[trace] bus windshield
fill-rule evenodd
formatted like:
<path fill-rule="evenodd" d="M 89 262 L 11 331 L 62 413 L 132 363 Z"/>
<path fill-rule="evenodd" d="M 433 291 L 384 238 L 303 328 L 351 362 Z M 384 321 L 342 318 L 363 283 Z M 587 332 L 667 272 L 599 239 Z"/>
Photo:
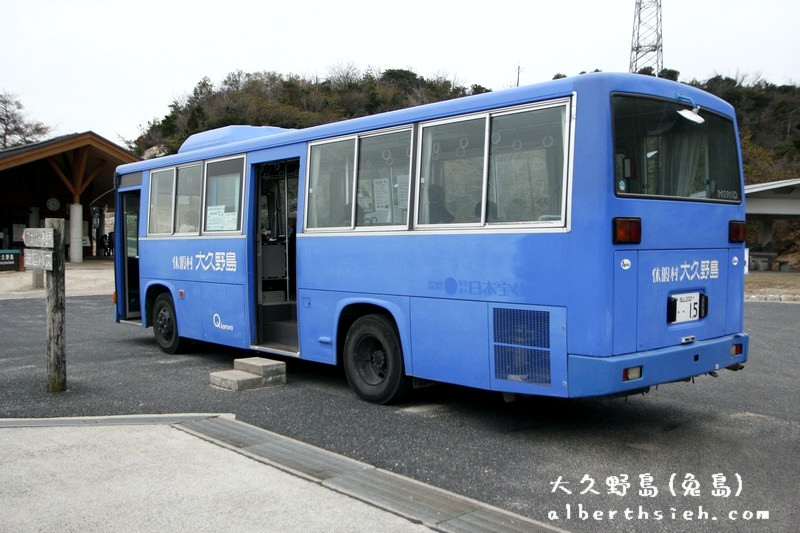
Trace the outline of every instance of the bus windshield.
<path fill-rule="evenodd" d="M 699 110 L 700 119 L 691 120 L 678 111 L 691 112 L 684 102 L 617 94 L 612 98 L 615 160 L 615 188 L 618 195 L 627 195 L 731 202 L 740 203 L 742 199 L 738 164 L 737 141 L 733 121 L 704 109 Z"/>

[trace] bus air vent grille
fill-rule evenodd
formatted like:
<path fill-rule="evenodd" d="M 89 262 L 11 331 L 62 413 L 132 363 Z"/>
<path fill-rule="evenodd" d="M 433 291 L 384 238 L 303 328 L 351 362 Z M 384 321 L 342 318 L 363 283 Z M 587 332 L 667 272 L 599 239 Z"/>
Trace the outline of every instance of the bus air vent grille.
<path fill-rule="evenodd" d="M 550 386 L 551 382 L 550 355 L 550 312 L 522 309 L 494 308 L 493 319 L 495 379 Z"/>

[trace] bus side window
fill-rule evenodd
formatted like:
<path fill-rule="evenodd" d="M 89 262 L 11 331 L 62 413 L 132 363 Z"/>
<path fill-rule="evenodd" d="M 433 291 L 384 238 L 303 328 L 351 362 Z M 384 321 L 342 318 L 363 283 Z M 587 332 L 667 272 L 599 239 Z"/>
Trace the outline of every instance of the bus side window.
<path fill-rule="evenodd" d="M 241 229 L 241 194 L 244 158 L 233 158 L 223 160 L 207 162 L 206 167 L 206 178 L 204 231 L 237 231 Z"/>
<path fill-rule="evenodd" d="M 151 172 L 149 220 L 148 233 L 153 234 L 169 234 L 173 231 L 172 227 L 174 183 L 174 169 L 166 169 L 168 170 L 155 171 Z"/>
<path fill-rule="evenodd" d="M 485 150 L 486 118 L 481 117 L 423 127 L 422 137 L 422 155 L 420 167 L 419 224 L 475 223 L 480 221 L 480 213 L 475 214 L 475 204 L 482 201 L 483 191 L 483 170 L 485 158 Z"/>
<path fill-rule="evenodd" d="M 199 229 L 199 220 L 200 204 L 202 192 L 202 165 L 194 165 L 192 166 L 177 168 L 176 199 L 175 211 L 176 221 L 176 231 L 179 233 L 196 233 Z"/>
<path fill-rule="evenodd" d="M 562 194 L 565 177 L 566 139 L 566 106 L 558 106 L 499 115 L 491 118 L 491 133 L 486 223 L 506 223 L 556 221 L 562 218 Z"/>
<path fill-rule="evenodd" d="M 355 149 L 355 139 L 338 141 L 311 146 L 307 216 L 307 228 L 323 228 L 352 227 L 352 204 L 351 199 L 354 174 L 353 170 Z"/>
<path fill-rule="evenodd" d="M 407 221 L 408 196 L 411 149 L 411 129 L 402 131 L 365 136 L 359 140 L 359 156 L 357 174 L 357 189 L 356 226 L 372 226 L 405 225 Z"/>

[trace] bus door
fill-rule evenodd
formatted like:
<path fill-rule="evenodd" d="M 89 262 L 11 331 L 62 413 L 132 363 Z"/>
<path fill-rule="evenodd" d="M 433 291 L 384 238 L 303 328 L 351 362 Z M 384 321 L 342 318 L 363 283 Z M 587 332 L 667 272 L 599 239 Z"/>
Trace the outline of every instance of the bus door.
<path fill-rule="evenodd" d="M 134 190 L 120 193 L 118 205 L 122 210 L 121 224 L 119 225 L 122 235 L 118 236 L 115 246 L 118 256 L 118 263 L 122 266 L 121 279 L 118 283 L 118 303 L 121 320 L 141 321 L 141 313 L 139 279 L 139 248 L 138 237 L 140 198 L 140 190 Z"/>
<path fill-rule="evenodd" d="M 256 247 L 257 265 L 255 271 L 258 278 L 255 284 L 258 307 L 257 320 L 258 346 L 276 347 L 281 350 L 296 352 L 298 347 L 296 309 L 295 248 L 299 167 L 299 158 L 294 158 L 258 164 L 253 171 L 258 178 L 258 198 L 256 214 Z"/>

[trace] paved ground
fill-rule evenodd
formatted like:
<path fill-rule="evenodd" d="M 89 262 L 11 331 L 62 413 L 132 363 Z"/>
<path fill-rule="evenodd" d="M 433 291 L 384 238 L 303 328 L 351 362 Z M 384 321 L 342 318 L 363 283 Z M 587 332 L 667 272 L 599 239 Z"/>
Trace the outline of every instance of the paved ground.
<path fill-rule="evenodd" d="M 30 419 L 0 419 L 0 480 L 0 531 L 70 531 L 93 532 L 120 531 L 154 532 L 159 531 L 430 531 L 427 527 L 330 489 L 315 481 L 292 475 L 181 430 L 173 417 L 125 417 L 39 420 L 37 425 Z"/>
<path fill-rule="evenodd" d="M 69 531 L 94 532 L 117 531 L 365 531 L 411 532 L 416 531 L 562 531 L 554 527 L 497 508 L 236 420 L 233 414 L 172 414 L 65 418 L 0 418 L 0 532 Z M 114 289 L 113 262 L 106 260 L 88 260 L 80 264 L 66 263 L 66 296 L 111 295 Z M 45 289 L 33 289 L 33 272 L 0 272 L 0 300 L 43 298 Z"/>
<path fill-rule="evenodd" d="M 410 500 L 426 499 L 419 490 L 405 491 L 393 502 L 365 500 L 371 503 L 363 508 L 364 498 L 352 494 L 354 475 L 342 476 L 323 468 L 325 481 L 286 473 L 290 466 L 275 466 L 268 460 L 250 457 L 252 450 L 275 449 L 231 432 L 226 445 L 211 437 L 189 433 L 192 437 L 187 440 L 185 422 L 139 423 L 140 428 L 122 428 L 104 419 L 79 419 L 72 423 L 89 427 L 60 426 L 65 420 L 36 422 L 29 419 L 0 420 L 0 532 L 13 523 L 13 531 L 64 530 L 82 531 L 123 530 L 218 530 L 221 524 L 229 524 L 235 528 L 253 530 L 252 524 L 284 530 L 406 530 L 425 524 L 447 531 L 441 516 L 432 515 L 444 511 L 477 518 L 484 515 L 462 511 L 473 507 L 453 494 L 458 504 L 441 506 L 432 514 L 426 509 L 410 518 L 399 508 Z M 645 453 L 640 462 L 620 459 L 620 455 L 611 454 L 613 460 L 639 472 L 652 471 L 654 453 L 666 469 L 681 465 L 696 473 L 692 448 L 720 446 L 719 451 L 713 450 L 698 455 L 705 465 L 709 458 L 746 455 L 744 459 L 732 461 L 731 467 L 742 473 L 748 484 L 747 504 L 773 510 L 776 514 L 787 509 L 786 501 L 797 501 L 791 497 L 776 503 L 770 500 L 761 501 L 751 487 L 782 487 L 791 492 L 792 468 L 778 469 L 787 473 L 782 477 L 763 465 L 788 464 L 778 452 L 786 446 L 773 446 L 764 429 L 777 427 L 791 436 L 783 419 L 747 412 L 748 406 L 726 398 L 724 403 L 735 412 L 705 413 L 700 406 L 711 403 L 710 399 L 725 384 L 722 379 L 690 391 L 696 408 L 691 416 L 677 406 L 668 394 L 649 399 L 641 423 L 631 431 L 632 444 L 621 429 L 632 415 L 627 411 L 644 408 L 635 402 L 618 403 L 608 416 L 605 404 L 577 403 L 569 408 L 582 414 L 555 422 L 558 429 L 551 432 L 540 430 L 548 424 L 537 417 L 512 419 L 510 427 L 496 427 L 486 420 L 475 421 L 475 405 L 471 404 L 464 415 L 452 423 L 467 427 L 469 438 L 456 447 L 450 442 L 444 443 L 447 450 L 457 449 L 468 455 L 475 452 L 475 435 L 485 429 L 498 444 L 479 453 L 494 457 L 498 467 L 521 455 L 507 452 L 510 438 L 545 441 L 548 435 L 559 435 L 558 448 L 580 447 L 570 435 L 573 425 L 587 426 L 585 447 L 595 450 L 612 450 L 616 446 L 635 448 Z M 110 294 L 113 289 L 111 263 L 91 260 L 80 264 L 67 264 L 67 295 Z M 426 425 L 430 417 L 439 417 L 436 424 L 447 427 L 444 415 L 450 407 L 445 401 L 406 406 L 396 411 L 383 411 L 376 417 L 402 419 L 402 423 L 375 425 L 405 433 L 411 424 Z M 752 291 L 762 291 L 764 296 L 777 300 L 795 293 L 797 274 L 755 273 L 747 280 L 752 299 L 760 296 Z M 29 289 L 32 273 L 0 273 L 0 298 L 42 297 L 45 291 Z M 70 394 L 72 400 L 97 396 L 100 389 L 116 390 L 124 386 L 124 376 L 102 384 L 93 382 L 88 371 L 82 379 L 72 379 L 78 393 Z M 766 372 L 792 373 L 791 366 L 783 360 L 771 365 L 765 358 L 759 369 L 755 360 L 753 367 L 757 372 L 735 373 L 736 380 L 755 378 Z M 10 331 L 21 330 L 22 306 L 36 307 L 33 301 L 0 302 L 7 312 Z M 251 402 L 274 418 L 276 409 L 294 410 L 296 405 L 289 395 L 294 389 L 282 390 L 283 402 L 272 403 Z M 120 392 L 103 399 L 110 404 L 105 412 L 131 413 L 138 411 L 124 403 L 137 397 L 123 399 Z M 493 461 L 475 460 L 481 468 L 464 472 L 474 484 L 491 484 L 495 477 L 482 475 Z M 791 410 L 791 394 L 777 397 L 759 382 L 752 385 L 748 383 L 747 390 L 760 390 L 784 410 Z M 589 456 L 586 463 L 574 471 L 609 473 L 616 469 L 596 466 L 609 452 Z M 303 418 L 295 424 L 317 421 L 321 429 L 331 420 L 325 402 L 316 402 L 316 418 Z M 797 353 L 794 348 L 773 346 L 773 335 L 764 335 L 753 341 L 755 345 L 769 344 L 759 352 Z M 141 364 L 153 367 L 154 362 L 174 369 L 183 361 L 192 361 L 198 358 L 148 358 L 146 353 Z M 794 327 L 797 307 L 755 302 L 749 308 L 792 311 L 786 327 Z M 236 495 L 241 489 L 243 501 L 249 503 L 250 483 L 261 485 L 256 513 L 247 505 L 240 505 Z M 363 460 L 362 469 L 386 472 L 369 466 L 382 464 L 373 458 L 351 454 L 355 444 L 336 451 Z M 568 466 L 547 462 L 554 467 L 537 481 L 544 484 L 571 470 Z M 383 443 L 377 453 L 392 461 L 404 452 L 418 453 L 411 440 L 405 451 L 400 447 L 391 454 Z M 253 470 L 240 485 L 236 480 L 243 457 L 263 464 L 246 463 L 244 469 Z M 73 305 L 97 307 L 104 296 L 73 299 Z M 663 408 L 664 429 L 646 415 Z M 160 444 L 164 446 L 164 462 L 152 459 L 161 469 L 149 470 L 150 459 L 159 454 Z M 750 446 L 750 439 L 740 440 L 741 434 L 754 435 L 763 432 L 757 439 L 768 446 Z M 555 403 L 536 401 L 519 409 L 542 408 L 549 410 Z M 196 390 L 207 389 L 207 371 L 197 376 Z M 150 335 L 138 330 L 130 330 L 146 340 L 146 350 L 155 349 Z M 8 414 L 4 416 L 57 416 L 55 409 L 45 409 L 42 414 Z M 344 405 L 350 416 L 359 416 L 362 401 L 356 406 Z M 403 473 L 442 486 L 448 486 L 429 478 L 422 469 L 422 475 Z M 285 425 L 277 427 L 260 424 L 284 435 L 292 435 Z M 96 322 L 77 323 L 72 319 L 71 324 L 82 332 Z M 168 406 L 159 413 L 176 411 L 175 398 L 168 398 Z M 329 513 L 331 506 L 344 509 L 345 519 Z M 176 407 L 182 412 L 208 412 L 194 407 Z M 345 387 L 338 383 L 335 392 L 352 397 Z M 92 411 L 73 408 L 69 413 L 84 416 Z M 695 445 L 686 434 L 703 433 Z M 530 486 L 519 488 L 528 497 L 535 493 Z M 446 440 L 447 430 L 429 437 Z M 570 529 L 582 530 L 579 522 L 565 524 Z M 294 435 L 301 440 L 323 446 L 319 441 Z M 461 487 L 449 487 L 460 494 L 472 494 Z M 211 408 L 230 413 L 229 408 L 214 404 Z M 530 424 L 532 432 L 524 433 L 520 424 Z M 131 362 L 125 361 L 127 377 L 131 377 Z M 293 513 L 300 513 L 301 521 L 291 522 Z M 451 530 L 465 531 L 462 522 Z M 280 501 L 281 494 L 290 499 L 285 505 Z M 543 524 L 535 524 L 526 530 L 540 529 Z M 276 516 L 274 524 L 267 521 L 273 512 Z M 763 466 L 752 471 L 747 469 L 752 464 Z M 131 494 L 131 498 L 114 498 L 121 494 Z M 211 441 L 223 450 L 206 446 Z M 368 494 L 377 493 L 371 483 Z M 180 467 L 177 472 L 170 470 L 169 465 Z M 454 466 L 462 469 L 465 462 L 461 461 Z M 670 409 L 664 408 L 660 402 L 668 402 Z M 215 463 L 206 467 L 209 456 Z M 237 409 L 237 418 L 246 419 Z M 128 442 L 132 449 L 121 450 Z M 127 519 L 138 524 L 133 529 Z M 17 399 L 29 404 L 23 395 Z M 287 417 L 290 430 L 293 417 Z M 235 516 L 228 523 L 224 516 Z M 0 379 L 0 398 L 4 383 Z M 411 415 L 422 419 L 410 421 Z M 516 463 L 516 468 L 530 467 Z M 55 507 L 46 505 L 52 499 Z M 561 413 L 547 416 L 559 418 Z M 581 478 L 572 476 L 573 483 Z M 113 342 L 107 345 L 113 352 Z"/>
<path fill-rule="evenodd" d="M 0 531 L 70 531 L 91 532 L 122 531 L 150 532 L 171 531 L 331 531 L 364 532 L 467 531 L 528 532 L 563 531 L 371 466 L 234 420 L 233 415 L 180 414 L 37 419 L 0 419 Z"/>

